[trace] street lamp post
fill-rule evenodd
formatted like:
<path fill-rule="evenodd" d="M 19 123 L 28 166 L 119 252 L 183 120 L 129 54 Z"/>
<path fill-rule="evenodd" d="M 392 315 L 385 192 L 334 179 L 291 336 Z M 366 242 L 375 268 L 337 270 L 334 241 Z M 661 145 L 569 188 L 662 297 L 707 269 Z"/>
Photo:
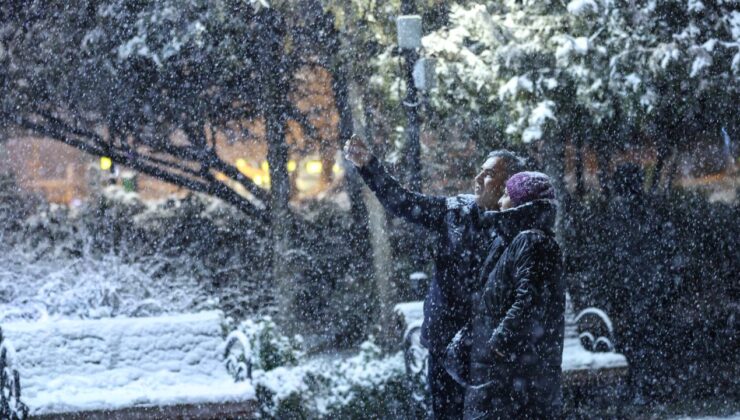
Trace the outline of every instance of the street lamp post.
<path fill-rule="evenodd" d="M 407 119 L 407 143 L 405 148 L 406 180 L 410 189 L 414 191 L 421 191 L 422 183 L 420 154 L 420 118 L 419 107 L 421 103 L 419 90 L 428 90 L 434 85 L 434 60 L 419 57 L 419 52 L 421 48 L 422 20 L 420 16 L 416 14 L 414 0 L 402 0 L 401 7 L 401 15 L 397 20 L 398 47 L 405 62 L 404 73 L 406 84 L 406 94 L 403 103 Z M 418 269 L 424 266 L 424 246 L 413 246 L 410 254 L 413 265 Z"/>
<path fill-rule="evenodd" d="M 411 189 L 415 191 L 421 191 L 420 133 L 420 121 L 419 106 L 421 102 L 419 90 L 429 90 L 434 86 L 435 82 L 434 70 L 435 60 L 427 58 L 420 58 L 418 51 L 421 47 L 422 25 L 422 20 L 420 16 L 415 14 L 415 8 L 413 0 L 403 0 L 401 8 L 402 15 L 397 18 L 397 30 L 398 46 L 405 63 L 404 74 L 406 85 L 406 94 L 403 103 L 407 118 L 407 142 L 405 150 L 405 161 L 407 165 L 406 179 Z"/>
<path fill-rule="evenodd" d="M 417 51 L 421 44 L 421 17 L 415 14 L 415 6 L 413 0 L 403 0 L 401 7 L 402 16 L 397 18 L 398 45 L 405 62 L 404 73 L 406 81 L 406 94 L 403 103 L 407 118 L 407 141 L 405 153 L 405 158 L 407 165 L 407 180 L 410 188 L 415 191 L 421 191 L 420 133 L 419 97 L 414 79 L 414 67 L 419 56 Z"/>

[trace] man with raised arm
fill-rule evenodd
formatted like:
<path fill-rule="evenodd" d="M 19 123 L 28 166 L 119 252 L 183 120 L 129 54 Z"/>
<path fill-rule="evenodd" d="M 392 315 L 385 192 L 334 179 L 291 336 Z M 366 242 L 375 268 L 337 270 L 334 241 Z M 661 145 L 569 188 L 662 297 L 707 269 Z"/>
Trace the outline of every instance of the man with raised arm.
<path fill-rule="evenodd" d="M 407 190 L 387 172 L 379 160 L 372 155 L 364 141 L 354 136 L 344 145 L 345 157 L 355 165 L 367 185 L 375 194 L 386 210 L 395 216 L 425 227 L 438 233 L 434 263 L 435 271 L 424 304 L 424 316 L 421 336 L 422 344 L 429 350 L 428 379 L 432 401 L 432 419 L 462 418 L 465 389 L 450 376 L 443 365 L 446 347 L 452 338 L 470 317 L 471 297 L 482 285 L 476 284 L 482 263 L 493 240 L 492 231 L 480 223 L 480 212 L 487 210 L 498 210 L 498 202 L 503 193 L 506 180 L 512 175 L 525 169 L 525 161 L 513 153 L 506 151 L 495 151 L 489 154 L 475 179 L 475 195 L 465 194 L 449 197 L 425 195 Z"/>

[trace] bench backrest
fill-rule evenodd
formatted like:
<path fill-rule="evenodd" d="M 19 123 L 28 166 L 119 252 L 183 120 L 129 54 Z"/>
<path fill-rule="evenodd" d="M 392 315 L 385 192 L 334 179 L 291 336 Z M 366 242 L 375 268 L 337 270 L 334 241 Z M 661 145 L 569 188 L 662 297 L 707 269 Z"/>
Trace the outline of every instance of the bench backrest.
<path fill-rule="evenodd" d="M 223 354 L 222 315 L 221 311 L 209 311 L 193 314 L 182 314 L 143 318 L 121 318 L 90 320 L 64 320 L 4 323 L 2 326 L 6 339 L 15 349 L 14 367 L 20 371 L 22 386 L 26 395 L 33 395 L 35 389 L 53 386 L 47 381 L 89 377 L 106 377 L 109 386 L 114 386 L 138 379 L 150 373 L 165 371 L 206 376 L 224 372 Z M 59 388 L 66 385 L 59 382 Z"/>
<path fill-rule="evenodd" d="M 421 324 L 423 317 L 423 301 L 413 301 L 409 302 L 404 302 L 396 304 L 393 311 L 402 319 L 406 329 L 412 328 Z M 579 338 L 579 333 L 577 330 L 577 315 L 573 312 L 573 308 L 568 295 L 566 295 L 565 326 L 565 338 Z"/>

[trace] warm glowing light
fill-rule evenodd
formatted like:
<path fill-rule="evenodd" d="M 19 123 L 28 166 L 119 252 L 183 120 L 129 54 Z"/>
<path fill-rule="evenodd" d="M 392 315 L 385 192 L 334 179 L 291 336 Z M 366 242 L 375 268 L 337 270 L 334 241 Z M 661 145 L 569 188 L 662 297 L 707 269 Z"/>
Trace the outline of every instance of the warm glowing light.
<path fill-rule="evenodd" d="M 242 172 L 244 172 L 246 167 L 248 166 L 247 162 L 244 159 L 240 158 L 238 159 L 237 159 L 235 163 L 238 170 Z"/>
<path fill-rule="evenodd" d="M 269 172 L 269 165 L 267 161 L 262 161 L 260 167 L 265 173 Z"/>
<path fill-rule="evenodd" d="M 235 162 L 237 169 L 244 175 L 253 181 L 256 185 L 267 188 L 270 184 L 270 178 L 267 163 L 262 161 L 261 168 L 252 167 L 244 158 L 238 158 Z"/>
<path fill-rule="evenodd" d="M 297 169 L 297 165 L 296 161 L 293 160 L 289 160 L 287 164 L 287 168 L 288 172 L 293 172 Z"/>
<path fill-rule="evenodd" d="M 229 179 L 226 175 L 221 172 L 216 172 L 215 174 L 215 178 L 219 181 L 223 182 Z"/>
<path fill-rule="evenodd" d="M 308 161 L 306 164 L 306 172 L 313 175 L 320 174 L 322 171 L 322 165 L 321 161 Z"/>
<path fill-rule="evenodd" d="M 100 159 L 100 168 L 105 171 L 111 169 L 113 163 L 112 162 L 111 158 L 110 158 L 106 156 L 102 156 Z"/>
<path fill-rule="evenodd" d="M 339 174 L 341 170 L 341 168 L 338 164 L 334 164 L 332 168 L 332 172 L 335 174 Z"/>

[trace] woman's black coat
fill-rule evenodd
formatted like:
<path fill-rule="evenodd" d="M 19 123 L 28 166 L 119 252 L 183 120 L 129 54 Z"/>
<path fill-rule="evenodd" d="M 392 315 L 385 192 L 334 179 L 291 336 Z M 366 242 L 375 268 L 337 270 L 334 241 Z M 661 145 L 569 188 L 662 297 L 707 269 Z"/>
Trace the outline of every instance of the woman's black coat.
<path fill-rule="evenodd" d="M 561 251 L 552 231 L 557 210 L 556 202 L 549 200 L 538 200 L 509 210 L 486 214 L 487 222 L 492 224 L 499 235 L 492 247 L 481 273 L 485 283 L 478 295 L 474 297 L 470 336 L 473 345 L 470 350 L 469 385 L 466 395 L 465 418 L 554 418 L 559 416 L 562 408 L 561 369 L 564 333 L 565 287 L 562 271 Z"/>

